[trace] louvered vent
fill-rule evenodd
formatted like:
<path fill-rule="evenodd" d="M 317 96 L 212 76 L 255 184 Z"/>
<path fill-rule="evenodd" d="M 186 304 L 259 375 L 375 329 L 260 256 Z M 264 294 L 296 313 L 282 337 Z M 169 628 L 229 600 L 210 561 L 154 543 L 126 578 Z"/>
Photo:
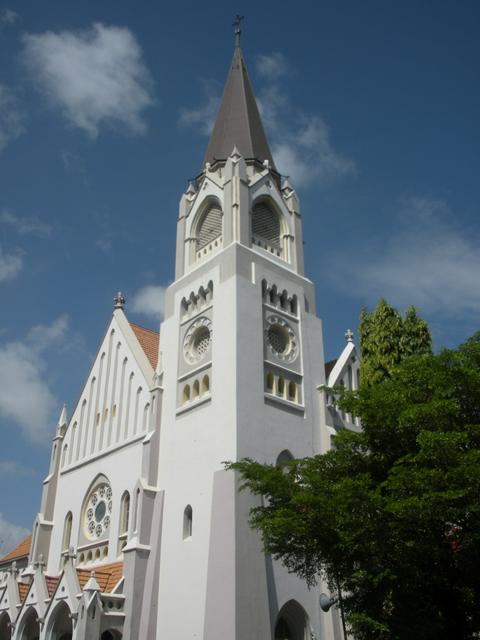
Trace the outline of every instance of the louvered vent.
<path fill-rule="evenodd" d="M 196 250 L 199 251 L 206 247 L 222 234 L 222 213 L 221 208 L 217 205 L 213 205 L 204 213 L 198 227 L 196 245 Z"/>
<path fill-rule="evenodd" d="M 252 234 L 255 239 L 261 239 L 267 242 L 270 246 L 278 248 L 280 247 L 280 221 L 279 217 L 275 211 L 265 203 L 261 202 L 254 206 L 252 214 Z"/>

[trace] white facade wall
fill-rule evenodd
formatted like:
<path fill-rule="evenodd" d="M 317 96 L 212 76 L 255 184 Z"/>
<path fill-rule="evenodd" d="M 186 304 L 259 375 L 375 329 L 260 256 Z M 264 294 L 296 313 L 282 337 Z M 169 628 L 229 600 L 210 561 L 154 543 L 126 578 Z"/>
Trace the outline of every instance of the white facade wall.
<path fill-rule="evenodd" d="M 125 491 L 129 491 L 133 510 L 133 491 L 141 470 L 142 454 L 142 445 L 148 426 L 153 370 L 135 339 L 122 311 L 116 310 L 101 345 L 63 439 L 53 519 L 56 525 L 53 529 L 47 567 L 47 571 L 54 576 L 62 567 L 61 555 L 64 550 L 64 533 L 62 524 L 70 511 L 73 515 L 71 541 L 77 553 L 77 564 L 86 567 L 95 565 L 96 543 L 87 539 L 84 533 L 84 501 L 90 490 L 100 476 L 109 482 L 112 492 L 112 503 L 111 521 L 107 534 L 100 538 L 102 562 L 113 561 L 119 558 L 118 540 L 121 497 Z M 87 562 L 88 550 L 93 550 L 93 561 Z M 82 551 L 86 560 L 81 562 Z M 108 555 L 104 554 L 108 543 Z"/>

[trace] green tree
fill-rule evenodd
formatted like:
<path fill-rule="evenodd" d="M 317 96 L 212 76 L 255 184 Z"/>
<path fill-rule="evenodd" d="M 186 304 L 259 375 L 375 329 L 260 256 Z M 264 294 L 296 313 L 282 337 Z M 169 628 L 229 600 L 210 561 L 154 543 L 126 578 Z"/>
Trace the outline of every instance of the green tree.
<path fill-rule="evenodd" d="M 357 393 L 338 389 L 342 408 L 362 418 L 363 433 L 339 432 L 335 448 L 324 455 L 293 461 L 281 469 L 245 460 L 227 466 L 239 472 L 244 488 L 268 499 L 251 511 L 251 525 L 262 533 L 265 550 L 313 585 L 322 574 L 333 591 L 342 590 L 347 623 L 358 640 L 400 640 L 413 638 L 424 640 L 466 640 L 480 637 L 480 411 L 480 331 L 458 349 L 407 358 L 389 369 L 389 375 L 376 384 L 362 385 Z"/>
<path fill-rule="evenodd" d="M 405 357 L 427 353 L 431 353 L 431 338 L 427 323 L 418 316 L 413 306 L 408 309 L 403 319 L 399 312 L 390 305 L 382 297 L 373 312 L 369 313 L 366 308 L 362 309 L 360 320 L 360 350 L 362 355 L 361 370 L 361 381 L 366 384 L 374 384 L 389 376 L 391 369 L 397 365 Z"/>

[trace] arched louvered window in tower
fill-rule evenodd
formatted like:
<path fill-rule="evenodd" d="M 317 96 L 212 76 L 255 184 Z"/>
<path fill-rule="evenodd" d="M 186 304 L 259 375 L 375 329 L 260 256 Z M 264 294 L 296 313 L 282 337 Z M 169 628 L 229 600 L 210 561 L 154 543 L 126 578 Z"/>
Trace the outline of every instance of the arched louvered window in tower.
<path fill-rule="evenodd" d="M 213 203 L 202 213 L 196 229 L 196 256 L 199 258 L 216 248 L 222 243 L 222 211 L 218 203 Z"/>
<path fill-rule="evenodd" d="M 282 253 L 281 238 L 281 221 L 277 212 L 266 201 L 260 201 L 255 204 L 252 211 L 252 243 L 258 245 L 280 257 Z"/>

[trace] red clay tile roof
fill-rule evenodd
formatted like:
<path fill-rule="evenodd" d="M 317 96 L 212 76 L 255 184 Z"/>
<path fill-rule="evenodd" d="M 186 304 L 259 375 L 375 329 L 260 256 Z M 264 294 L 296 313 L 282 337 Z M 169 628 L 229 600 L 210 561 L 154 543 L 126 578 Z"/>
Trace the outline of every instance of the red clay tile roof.
<path fill-rule="evenodd" d="M 140 326 L 134 323 L 130 323 L 130 325 L 135 334 L 153 369 L 156 369 L 158 360 L 159 342 L 160 334 L 157 332 Z"/>
<path fill-rule="evenodd" d="M 0 559 L 0 563 L 11 561 L 24 557 L 29 555 L 31 544 L 31 540 L 32 536 L 30 534 L 16 547 L 6 555 Z"/>
<path fill-rule="evenodd" d="M 327 379 L 334 367 L 337 362 L 338 359 L 334 359 L 325 363 L 325 372 Z"/>
<path fill-rule="evenodd" d="M 60 576 L 55 577 L 45 576 L 48 593 L 50 598 L 52 597 L 56 589 L 60 579 Z"/>
<path fill-rule="evenodd" d="M 95 578 L 99 585 L 102 593 L 110 593 L 119 582 L 123 576 L 123 562 L 117 562 L 100 566 L 98 568 L 86 569 L 77 568 L 77 574 L 81 590 L 90 578 L 93 570 L 95 574 Z"/>
<path fill-rule="evenodd" d="M 23 603 L 29 590 L 30 586 L 30 584 L 24 583 L 18 583 L 18 587 L 20 602 Z"/>

